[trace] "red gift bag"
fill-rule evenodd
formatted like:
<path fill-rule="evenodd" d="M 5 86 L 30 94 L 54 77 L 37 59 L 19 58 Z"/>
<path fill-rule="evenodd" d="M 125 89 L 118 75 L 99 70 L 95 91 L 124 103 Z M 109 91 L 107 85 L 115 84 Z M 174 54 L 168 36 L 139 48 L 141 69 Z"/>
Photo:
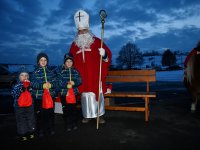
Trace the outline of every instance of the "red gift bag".
<path fill-rule="evenodd" d="M 76 99 L 73 88 L 69 88 L 68 91 L 67 95 L 66 96 L 66 103 L 75 104 L 76 103 Z M 70 84 L 69 82 L 68 84 Z"/>
<path fill-rule="evenodd" d="M 44 89 L 44 90 L 42 98 L 42 108 L 45 109 L 49 109 L 54 107 L 53 102 L 53 100 L 50 94 L 49 89 Z M 47 80 L 46 69 L 44 66 L 43 71 L 44 69 L 45 80 L 47 84 Z"/>
<path fill-rule="evenodd" d="M 32 98 L 31 94 L 27 89 L 27 88 L 30 84 L 30 82 L 28 81 L 24 81 L 23 84 L 26 89 L 24 92 L 22 92 L 18 100 L 18 103 L 19 107 L 28 107 L 32 105 Z"/>
<path fill-rule="evenodd" d="M 76 102 L 76 99 L 73 88 L 71 87 L 72 88 L 68 88 L 68 92 L 66 96 L 66 103 L 73 104 L 77 103 Z M 70 82 L 67 83 L 71 85 L 72 78 L 71 75 L 71 68 L 69 68 L 70 78 Z"/>
<path fill-rule="evenodd" d="M 48 89 L 44 89 L 44 92 L 42 98 L 42 108 L 46 109 L 53 108 L 53 102 L 52 98 Z"/>
<path fill-rule="evenodd" d="M 30 86 L 30 81 L 27 81 L 27 80 L 23 82 L 23 86 L 26 88 Z"/>

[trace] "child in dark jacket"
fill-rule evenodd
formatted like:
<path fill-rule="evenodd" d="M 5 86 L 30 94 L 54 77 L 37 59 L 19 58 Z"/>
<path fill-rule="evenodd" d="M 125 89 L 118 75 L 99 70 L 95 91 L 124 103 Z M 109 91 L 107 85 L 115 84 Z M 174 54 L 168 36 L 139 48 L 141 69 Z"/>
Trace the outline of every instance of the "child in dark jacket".
<path fill-rule="evenodd" d="M 77 117 L 78 113 L 77 112 L 76 105 L 77 101 L 76 100 L 78 93 L 78 87 L 81 83 L 82 82 L 81 79 L 79 72 L 74 69 L 73 66 L 73 58 L 71 54 L 65 54 L 64 57 L 64 63 L 60 68 L 58 74 L 58 82 L 61 96 L 61 100 L 63 111 L 63 118 L 67 127 L 67 131 L 76 130 L 77 128 Z M 65 97 L 68 96 L 72 96 L 73 94 L 75 95 L 74 99 L 70 101 L 69 97 Z M 73 92 L 71 94 L 71 92 L 73 88 Z"/>
<path fill-rule="evenodd" d="M 39 134 L 39 137 L 43 137 L 45 133 L 46 134 L 54 135 L 55 133 L 54 120 L 54 98 L 55 98 L 57 94 L 56 93 L 57 84 L 56 79 L 56 75 L 48 66 L 48 58 L 47 54 L 43 53 L 39 53 L 37 57 L 37 62 L 38 66 L 37 67 L 34 71 L 31 78 L 32 84 L 31 84 L 33 89 L 32 92 L 34 100 L 35 106 L 36 118 L 37 124 L 36 128 Z M 44 105 L 43 106 L 44 98 L 44 92 L 46 92 L 50 93 L 50 98 L 48 98 L 48 102 L 49 101 L 51 105 L 50 106 Z"/>
<path fill-rule="evenodd" d="M 17 132 L 20 141 L 25 141 L 29 139 L 33 139 L 34 138 L 35 124 L 34 112 L 33 103 L 30 91 L 31 91 L 30 85 L 29 76 L 27 69 L 25 67 L 21 67 L 18 73 L 18 81 L 12 88 L 11 94 L 14 99 L 14 109 L 16 120 L 17 128 Z M 27 93 L 24 95 L 25 91 Z"/>

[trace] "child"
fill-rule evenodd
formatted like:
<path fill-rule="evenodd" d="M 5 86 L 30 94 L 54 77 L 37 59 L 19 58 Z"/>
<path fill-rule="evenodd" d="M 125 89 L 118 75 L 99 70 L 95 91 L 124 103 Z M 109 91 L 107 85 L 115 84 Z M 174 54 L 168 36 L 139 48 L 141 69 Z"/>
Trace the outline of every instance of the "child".
<path fill-rule="evenodd" d="M 67 131 L 76 130 L 77 128 L 77 117 L 76 102 L 76 98 L 78 94 L 78 88 L 77 88 L 81 83 L 81 78 L 79 72 L 74 69 L 73 66 L 73 58 L 71 54 L 65 54 L 64 57 L 64 63 L 59 70 L 58 77 L 58 82 L 60 90 L 61 96 L 61 100 L 63 111 L 63 118 L 67 127 Z M 66 101 L 66 95 L 70 96 L 71 92 L 70 94 L 71 87 L 73 89 L 75 97 L 75 101 L 71 102 Z M 73 91 L 72 94 L 73 96 Z"/>
<path fill-rule="evenodd" d="M 56 90 L 55 90 L 57 87 L 56 79 L 56 75 L 53 71 L 49 69 L 48 64 L 49 59 L 48 58 L 47 54 L 43 53 L 39 53 L 37 57 L 37 63 L 38 65 L 34 72 L 33 71 L 31 82 L 32 80 L 32 86 L 33 90 L 32 92 L 34 100 L 35 106 L 36 116 L 37 126 L 37 130 L 39 134 L 39 137 L 43 137 L 45 133 L 46 134 L 54 135 L 55 134 L 54 123 L 54 108 L 53 104 L 54 104 L 53 100 L 56 96 Z M 43 103 L 44 95 L 44 91 L 48 91 L 50 94 L 52 99 L 48 100 L 51 102 L 52 106 L 48 108 L 44 107 Z"/>
<path fill-rule="evenodd" d="M 34 137 L 35 124 L 34 111 L 32 100 L 31 93 L 30 94 L 31 89 L 29 85 L 30 85 L 29 76 L 28 72 L 25 67 L 21 67 L 18 73 L 18 82 L 14 85 L 13 86 L 11 93 L 11 94 L 14 99 L 14 109 L 16 120 L 17 127 L 17 131 L 19 138 L 20 141 L 26 141 L 29 137 L 29 139 L 33 139 Z M 24 97 L 23 105 L 19 102 L 23 102 L 19 99 L 22 99 L 22 96 L 25 91 L 29 91 L 28 92 L 29 97 L 25 96 Z M 25 86 L 25 83 L 27 83 L 27 86 Z M 24 104 L 27 103 L 28 101 L 28 104 Z"/>

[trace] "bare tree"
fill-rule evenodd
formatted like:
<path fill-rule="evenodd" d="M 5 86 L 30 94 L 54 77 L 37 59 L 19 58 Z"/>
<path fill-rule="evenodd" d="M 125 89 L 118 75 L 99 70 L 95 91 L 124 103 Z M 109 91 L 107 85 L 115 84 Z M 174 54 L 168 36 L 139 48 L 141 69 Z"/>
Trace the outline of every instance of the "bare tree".
<path fill-rule="evenodd" d="M 143 57 L 142 53 L 141 53 L 139 48 L 137 48 L 136 44 L 132 43 L 128 42 L 130 43 L 128 43 L 124 46 L 121 49 L 119 53 L 119 56 L 117 58 L 117 65 L 120 69 L 121 68 L 124 66 L 128 69 L 132 69 L 135 65 L 141 65 L 143 62 Z"/>
<path fill-rule="evenodd" d="M 171 66 L 176 64 L 176 55 L 172 53 L 170 49 L 168 49 L 163 53 L 162 58 L 162 65 L 165 66 Z"/>

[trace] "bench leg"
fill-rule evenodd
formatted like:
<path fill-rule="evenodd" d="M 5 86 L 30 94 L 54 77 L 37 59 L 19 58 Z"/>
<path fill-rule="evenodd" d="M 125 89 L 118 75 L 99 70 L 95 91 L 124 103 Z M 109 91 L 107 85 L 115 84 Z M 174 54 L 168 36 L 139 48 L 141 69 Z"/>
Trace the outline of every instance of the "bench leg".
<path fill-rule="evenodd" d="M 105 104 L 105 106 L 110 106 L 115 105 L 115 102 L 113 98 L 105 98 L 105 102 L 104 100 Z"/>
<path fill-rule="evenodd" d="M 110 106 L 110 98 L 105 98 L 105 106 Z"/>
<path fill-rule="evenodd" d="M 149 98 L 145 97 L 145 121 L 148 122 L 149 120 Z"/>

